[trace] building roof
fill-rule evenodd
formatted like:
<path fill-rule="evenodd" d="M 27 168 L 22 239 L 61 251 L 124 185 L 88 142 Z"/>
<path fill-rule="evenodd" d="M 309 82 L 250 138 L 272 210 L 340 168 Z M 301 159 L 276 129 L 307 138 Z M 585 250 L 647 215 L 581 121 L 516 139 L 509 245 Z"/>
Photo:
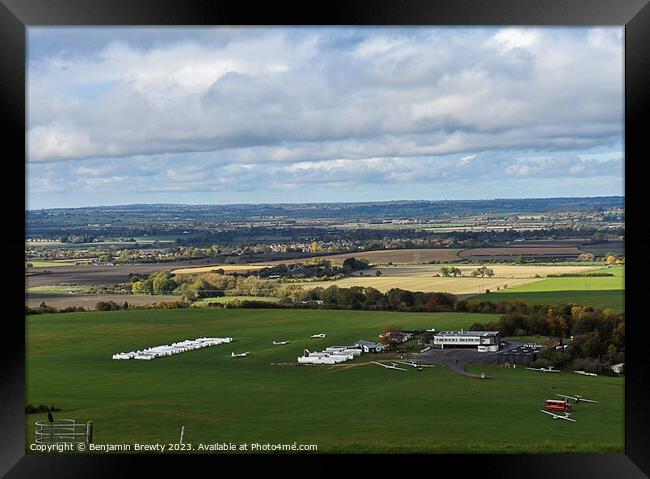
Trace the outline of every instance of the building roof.
<path fill-rule="evenodd" d="M 355 345 L 358 345 L 372 347 L 384 347 L 384 345 L 380 343 L 377 343 L 369 341 L 364 340 L 360 340 L 355 343 Z"/>
<path fill-rule="evenodd" d="M 436 332 L 435 336 L 478 336 L 482 337 L 495 336 L 501 333 L 498 331 L 441 331 L 437 333 Z"/>

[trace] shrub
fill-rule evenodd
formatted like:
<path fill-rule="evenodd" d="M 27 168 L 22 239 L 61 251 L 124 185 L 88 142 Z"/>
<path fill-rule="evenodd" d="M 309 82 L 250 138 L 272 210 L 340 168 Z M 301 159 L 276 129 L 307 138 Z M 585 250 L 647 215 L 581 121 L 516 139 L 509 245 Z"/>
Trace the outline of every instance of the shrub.
<path fill-rule="evenodd" d="M 539 358 L 535 360 L 533 364 L 533 367 L 538 368 L 548 368 L 550 364 L 548 360 L 543 358 Z"/>

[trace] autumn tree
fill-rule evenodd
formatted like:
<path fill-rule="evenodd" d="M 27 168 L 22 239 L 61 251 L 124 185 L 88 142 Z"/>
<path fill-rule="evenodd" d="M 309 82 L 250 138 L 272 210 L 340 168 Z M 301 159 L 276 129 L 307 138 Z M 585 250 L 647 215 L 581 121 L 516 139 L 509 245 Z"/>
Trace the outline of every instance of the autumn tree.
<path fill-rule="evenodd" d="M 380 342 L 388 348 L 394 349 L 403 342 L 404 334 L 400 327 L 387 327 L 383 328 L 379 338 Z"/>

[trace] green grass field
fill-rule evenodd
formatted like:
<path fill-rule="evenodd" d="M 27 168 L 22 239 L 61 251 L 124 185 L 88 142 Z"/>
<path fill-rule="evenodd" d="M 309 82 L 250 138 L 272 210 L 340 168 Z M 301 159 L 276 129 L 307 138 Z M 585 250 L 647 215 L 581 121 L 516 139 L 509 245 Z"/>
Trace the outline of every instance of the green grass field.
<path fill-rule="evenodd" d="M 92 292 L 93 288 L 89 286 L 72 285 L 68 286 L 62 285 L 47 285 L 43 286 L 35 286 L 27 288 L 26 292 L 33 294 L 50 295 L 73 294 L 83 294 Z"/>
<path fill-rule="evenodd" d="M 28 261 L 25 263 L 31 264 L 33 268 L 40 267 L 50 267 L 69 266 L 73 266 L 78 262 L 72 260 L 68 261 L 64 260 L 58 261 Z"/>
<path fill-rule="evenodd" d="M 63 408 L 54 417 L 95 421 L 94 443 L 134 443 L 177 442 L 181 425 L 185 425 L 186 443 L 300 443 L 317 444 L 322 452 L 624 452 L 624 380 L 619 377 L 587 377 L 570 374 L 544 375 L 522 369 L 507 369 L 483 365 L 472 370 L 485 372 L 491 379 L 483 381 L 448 371 L 442 365 L 423 371 L 389 371 L 366 362 L 376 356 L 364 356 L 339 367 L 294 365 L 304 346 L 315 351 L 330 345 L 349 344 L 361 338 L 374 340 L 383 327 L 454 329 L 470 327 L 471 323 L 493 321 L 499 316 L 462 313 L 410 313 L 309 310 L 194 309 L 188 310 L 127 311 L 36 315 L 27 317 L 26 402 Z M 236 342 L 151 361 L 112 361 L 111 354 L 202 336 L 232 336 Z M 545 398 L 556 394 L 581 394 L 601 401 L 597 404 L 578 405 L 573 413 L 577 423 L 555 421 L 539 412 Z M 33 423 L 45 414 L 26 415 L 27 441 L 33 440 Z M 230 359 L 230 352 L 251 351 L 249 358 Z M 272 340 L 291 340 L 287 346 L 272 346 Z M 327 332 L 326 339 L 309 339 L 310 334 Z"/>
<path fill-rule="evenodd" d="M 624 268 L 617 265 L 617 267 L 606 268 L 593 271 L 590 273 L 611 273 L 615 276 L 603 277 L 591 277 L 587 276 L 579 277 L 558 277 L 545 279 L 545 280 L 527 284 L 510 289 L 506 292 L 536 292 L 559 291 L 591 291 L 620 290 L 624 290 Z"/>
<path fill-rule="evenodd" d="M 469 301 L 475 303 L 486 301 L 496 302 L 501 301 L 522 301 L 528 304 L 550 304 L 571 303 L 590 306 L 600 309 L 609 308 L 619 311 L 624 310 L 624 267 L 618 266 L 592 271 L 594 272 L 607 272 L 615 275 L 610 277 L 570 277 L 550 278 L 516 287 L 503 291 L 474 296 Z"/>
<path fill-rule="evenodd" d="M 610 308 L 616 311 L 620 311 L 624 310 L 624 290 L 604 290 L 602 291 L 557 291 L 535 292 L 517 292 L 491 293 L 472 297 L 469 301 L 476 303 L 486 301 L 496 302 L 501 301 L 521 301 L 527 304 L 535 305 L 564 304 L 574 304 L 590 306 L 597 309 L 601 309 Z"/>

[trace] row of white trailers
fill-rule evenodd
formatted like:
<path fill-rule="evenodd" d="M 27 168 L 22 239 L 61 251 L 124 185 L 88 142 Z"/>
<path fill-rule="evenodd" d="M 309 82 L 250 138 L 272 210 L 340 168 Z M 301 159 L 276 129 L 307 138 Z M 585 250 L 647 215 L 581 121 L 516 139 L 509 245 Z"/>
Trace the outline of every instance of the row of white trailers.
<path fill-rule="evenodd" d="M 193 340 L 188 339 L 169 345 L 163 345 L 135 351 L 118 353 L 113 355 L 111 359 L 118 360 L 128 360 L 132 359 L 139 360 L 150 360 L 161 357 L 170 356 L 190 351 L 232 342 L 234 340 L 229 337 L 222 338 L 216 337 L 204 337 Z"/>
<path fill-rule="evenodd" d="M 329 365 L 341 363 L 350 360 L 362 354 L 362 350 L 356 347 L 340 346 L 327 347 L 323 352 L 310 352 L 306 349 L 302 356 L 297 358 L 298 364 L 325 364 Z"/>

